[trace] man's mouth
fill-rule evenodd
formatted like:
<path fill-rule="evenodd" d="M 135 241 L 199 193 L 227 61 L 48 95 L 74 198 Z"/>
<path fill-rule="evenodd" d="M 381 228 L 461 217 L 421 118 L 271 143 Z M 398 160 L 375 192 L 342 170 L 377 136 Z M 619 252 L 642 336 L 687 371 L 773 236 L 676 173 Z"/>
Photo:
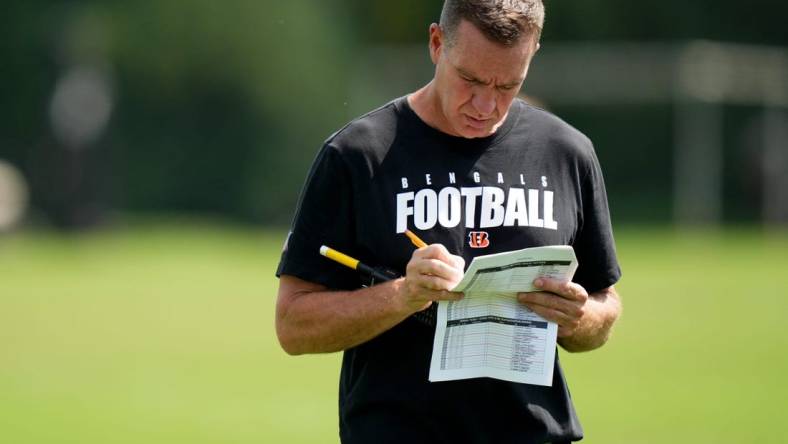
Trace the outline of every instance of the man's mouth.
<path fill-rule="evenodd" d="M 483 129 L 487 127 L 487 124 L 489 119 L 477 119 L 466 114 L 465 116 L 467 120 L 469 126 L 476 129 Z"/>

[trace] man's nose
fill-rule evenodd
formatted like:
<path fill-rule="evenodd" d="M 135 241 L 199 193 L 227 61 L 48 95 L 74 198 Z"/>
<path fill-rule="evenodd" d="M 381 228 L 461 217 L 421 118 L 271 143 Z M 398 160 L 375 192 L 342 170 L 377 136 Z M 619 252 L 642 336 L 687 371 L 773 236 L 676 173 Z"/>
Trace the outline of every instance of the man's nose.
<path fill-rule="evenodd" d="M 495 109 L 496 105 L 495 95 L 494 92 L 490 91 L 485 88 L 475 92 L 472 100 L 472 104 L 481 116 L 487 116 L 493 113 Z"/>

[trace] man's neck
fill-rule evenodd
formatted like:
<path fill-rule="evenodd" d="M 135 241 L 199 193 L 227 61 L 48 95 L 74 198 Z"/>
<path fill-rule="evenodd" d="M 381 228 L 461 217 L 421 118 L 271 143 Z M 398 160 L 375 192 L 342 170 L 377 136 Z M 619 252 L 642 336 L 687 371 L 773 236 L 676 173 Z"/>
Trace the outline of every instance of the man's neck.
<path fill-rule="evenodd" d="M 411 108 L 424 123 L 437 130 L 450 135 L 457 136 L 451 129 L 442 113 L 442 110 L 437 95 L 435 92 L 433 81 L 430 82 L 407 97 L 408 103 Z"/>
<path fill-rule="evenodd" d="M 407 96 L 408 103 L 411 108 L 423 122 L 434 129 L 449 135 L 457 137 L 463 137 L 454 131 L 443 113 L 442 107 L 434 85 L 433 81 L 430 82 L 418 90 Z M 494 134 L 503 124 L 508 116 L 508 111 L 493 130 Z"/>

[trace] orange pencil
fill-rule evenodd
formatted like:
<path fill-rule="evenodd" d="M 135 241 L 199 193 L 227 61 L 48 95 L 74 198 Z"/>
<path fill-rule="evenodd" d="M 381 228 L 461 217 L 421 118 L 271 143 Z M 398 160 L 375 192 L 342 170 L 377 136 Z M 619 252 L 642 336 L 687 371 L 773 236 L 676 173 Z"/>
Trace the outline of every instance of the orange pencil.
<path fill-rule="evenodd" d="M 427 244 L 423 241 L 414 233 L 409 230 L 406 230 L 404 234 L 406 235 L 417 248 L 422 248 L 427 246 Z"/>

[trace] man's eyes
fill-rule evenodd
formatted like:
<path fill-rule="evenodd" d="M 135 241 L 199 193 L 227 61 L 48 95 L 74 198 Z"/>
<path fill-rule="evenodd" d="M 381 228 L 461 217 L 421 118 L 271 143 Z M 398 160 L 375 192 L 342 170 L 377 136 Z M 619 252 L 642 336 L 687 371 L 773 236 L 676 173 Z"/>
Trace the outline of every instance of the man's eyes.
<path fill-rule="evenodd" d="M 487 85 L 482 82 L 476 79 L 461 75 L 459 76 L 466 82 L 473 85 Z M 503 85 L 496 87 L 498 90 L 507 92 L 511 91 L 515 89 L 515 86 L 511 85 Z"/>

